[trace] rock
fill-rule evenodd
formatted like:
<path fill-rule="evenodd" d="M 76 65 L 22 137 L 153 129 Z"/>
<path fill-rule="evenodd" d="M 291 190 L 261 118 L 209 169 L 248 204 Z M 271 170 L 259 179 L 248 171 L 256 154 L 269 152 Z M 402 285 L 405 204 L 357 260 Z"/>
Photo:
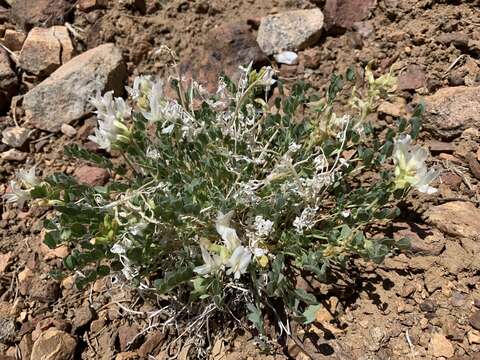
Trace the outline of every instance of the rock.
<path fill-rule="evenodd" d="M 406 116 L 407 114 L 406 102 L 403 98 L 399 98 L 397 101 L 393 102 L 384 101 L 380 104 L 378 108 L 378 112 L 397 118 L 399 117 Z"/>
<path fill-rule="evenodd" d="M 436 227 L 443 232 L 450 235 L 464 237 L 469 237 L 473 238 L 479 234 L 480 234 L 480 210 L 473 204 L 469 202 L 455 201 L 432 207 L 426 212 L 426 217 L 428 222 Z"/>
<path fill-rule="evenodd" d="M 458 307 L 462 307 L 466 305 L 466 300 L 465 296 L 462 293 L 456 292 L 452 295 L 451 300 L 451 302 L 453 306 Z"/>
<path fill-rule="evenodd" d="M 420 303 L 419 308 L 420 306 L 420 310 L 425 313 L 433 314 L 435 313 L 437 309 L 437 305 L 435 301 L 429 300 L 425 300 L 424 302 Z"/>
<path fill-rule="evenodd" d="M 426 86 L 426 79 L 424 71 L 418 66 L 412 65 L 403 72 L 398 76 L 398 80 L 397 89 L 400 90 L 415 90 Z"/>
<path fill-rule="evenodd" d="M 427 144 L 429 149 L 432 154 L 445 153 L 451 153 L 455 152 L 456 148 L 454 144 L 450 142 L 443 142 L 435 140 L 431 140 L 433 141 L 427 141 Z"/>
<path fill-rule="evenodd" d="M 428 349 L 429 354 L 435 357 L 442 357 L 451 358 L 454 354 L 454 348 L 450 341 L 442 334 L 438 333 L 434 333 L 431 337 Z"/>
<path fill-rule="evenodd" d="M 88 115 L 93 109 L 88 99 L 98 92 L 114 90 L 117 97 L 123 93 L 123 84 L 126 77 L 126 70 L 120 50 L 112 44 L 104 44 L 79 55 L 60 67 L 48 78 L 28 92 L 24 97 L 23 105 L 25 110 L 27 121 L 35 127 L 44 130 L 55 132 L 59 131 L 64 123 L 70 123 Z"/>
<path fill-rule="evenodd" d="M 107 6 L 108 0 L 79 0 L 77 4 L 78 9 L 85 12 L 95 9 L 99 8 L 103 8 Z"/>
<path fill-rule="evenodd" d="M 105 169 L 96 167 L 88 166 L 82 166 L 75 170 L 74 175 L 77 179 L 79 183 L 91 186 L 103 186 L 108 181 L 109 177 L 109 173 Z"/>
<path fill-rule="evenodd" d="M 322 57 L 321 50 L 320 52 L 318 48 L 310 48 L 312 49 L 307 49 L 300 53 L 300 63 L 306 68 L 316 69 L 320 66 Z"/>
<path fill-rule="evenodd" d="M 449 87 L 438 90 L 435 94 L 424 98 L 425 103 L 424 126 L 433 133 L 445 139 L 451 139 L 460 135 L 466 129 L 470 127 L 476 128 L 480 128 L 480 87 L 473 87 L 459 86 L 457 87 Z"/>
<path fill-rule="evenodd" d="M 69 36 L 67 28 L 63 26 L 54 26 L 48 29 L 40 28 L 35 28 L 30 31 L 20 53 L 19 61 L 21 68 L 30 73 L 43 77 L 49 75 L 64 63 L 70 60 L 73 55 L 73 46 Z"/>
<path fill-rule="evenodd" d="M 33 346 L 32 336 L 28 333 L 23 336 L 19 344 L 20 356 L 21 359 L 31 359 L 31 355 Z"/>
<path fill-rule="evenodd" d="M 75 318 L 73 324 L 74 329 L 78 329 L 83 327 L 89 324 L 92 320 L 95 314 L 91 307 L 87 305 L 85 305 L 76 310 L 75 314 Z"/>
<path fill-rule="evenodd" d="M 118 328 L 118 335 L 120 347 L 121 352 L 126 350 L 128 345 L 135 339 L 138 334 L 138 328 L 135 326 L 127 326 L 125 325 Z"/>
<path fill-rule="evenodd" d="M 54 25 L 65 24 L 65 15 L 73 6 L 66 0 L 15 0 L 12 6 L 11 11 L 12 17 L 16 24 L 28 30 L 35 26 L 41 26 L 46 27 Z"/>
<path fill-rule="evenodd" d="M 23 147 L 27 141 L 31 133 L 30 129 L 19 127 L 8 127 L 2 131 L 2 142 L 7 145 L 12 147 L 19 148 Z"/>
<path fill-rule="evenodd" d="M 33 276 L 33 272 L 27 267 L 19 273 L 18 277 L 19 285 L 19 291 L 21 295 L 26 296 L 30 288 L 32 282 Z"/>
<path fill-rule="evenodd" d="M 210 91 L 216 91 L 218 82 L 218 78 L 221 73 L 224 73 L 234 81 L 238 80 L 240 75 L 239 66 L 243 65 L 247 65 L 252 61 L 254 69 L 269 64 L 268 58 L 263 53 L 256 42 L 247 25 L 241 24 L 226 24 L 215 28 L 208 33 L 204 48 L 194 58 L 194 60 L 187 60 L 181 63 L 180 67 L 180 71 L 188 79 L 193 79 L 203 85 Z"/>
<path fill-rule="evenodd" d="M 0 344 L 3 343 L 9 343 L 14 341 L 16 334 L 15 323 L 13 319 L 6 317 L 0 316 Z"/>
<path fill-rule="evenodd" d="M 57 300 L 60 294 L 60 287 L 58 283 L 54 281 L 50 280 L 38 280 L 36 281 L 32 281 L 31 287 L 28 291 L 28 293 L 32 299 L 41 302 L 45 303 L 49 303 Z"/>
<path fill-rule="evenodd" d="M 77 133 L 76 129 L 72 126 L 64 123 L 61 127 L 61 132 L 67 136 L 70 137 L 74 137 Z"/>
<path fill-rule="evenodd" d="M 156 349 L 160 345 L 161 345 L 165 338 L 165 335 L 161 332 L 157 330 L 151 333 L 147 336 L 146 340 L 140 347 L 138 351 L 139 356 L 142 358 L 148 358 L 149 354 L 153 355 Z"/>
<path fill-rule="evenodd" d="M 324 16 L 320 9 L 316 8 L 315 9 L 299 10 L 290 11 L 278 14 L 266 16 L 261 21 L 257 37 L 258 44 L 265 54 L 270 55 L 277 54 L 283 51 L 294 51 L 301 50 L 315 43 L 320 37 L 324 23 Z"/>
<path fill-rule="evenodd" d="M 138 354 L 136 352 L 130 351 L 129 352 L 125 352 L 119 353 L 116 355 L 115 360 L 138 360 L 139 358 Z"/>
<path fill-rule="evenodd" d="M 275 60 L 277 63 L 290 65 L 294 65 L 298 64 L 298 55 L 294 52 L 289 51 L 285 51 L 278 54 L 274 55 Z"/>
<path fill-rule="evenodd" d="M 374 28 L 372 24 L 370 22 L 366 21 L 362 21 L 358 22 L 353 23 L 353 30 L 358 31 L 356 32 L 364 38 L 366 38 L 370 37 L 370 35 L 374 33 Z"/>
<path fill-rule="evenodd" d="M 480 310 L 478 310 L 469 318 L 469 322 L 472 327 L 477 330 L 480 330 Z"/>
<path fill-rule="evenodd" d="M 470 38 L 470 36 L 464 33 L 457 32 L 455 33 L 444 33 L 440 35 L 436 38 L 436 41 L 444 45 L 448 45 L 452 44 L 456 47 L 462 49 L 468 49 L 468 45 Z"/>
<path fill-rule="evenodd" d="M 380 327 L 371 327 L 368 331 L 367 336 L 366 334 L 365 344 L 370 351 L 378 351 L 381 347 L 384 342 L 388 341 L 388 335 L 387 335 L 385 330 Z"/>
<path fill-rule="evenodd" d="M 327 0 L 324 7 L 325 21 L 325 27 L 328 32 L 334 31 L 333 32 L 341 30 L 352 29 L 355 23 L 362 21 L 368 17 L 370 13 L 376 5 L 376 0 Z"/>
<path fill-rule="evenodd" d="M 18 79 L 15 73 L 12 69 L 10 60 L 6 51 L 2 48 L 0 48 L 0 112 L 10 109 L 10 103 L 12 98 L 15 94 L 18 86 Z"/>
<path fill-rule="evenodd" d="M 425 286 L 428 292 L 431 293 L 438 289 L 441 289 L 443 284 L 446 282 L 443 278 L 443 273 L 439 268 L 435 267 L 428 270 L 425 275 Z"/>
<path fill-rule="evenodd" d="M 75 338 L 65 332 L 59 330 L 54 328 L 50 328 L 41 334 L 33 345 L 31 359 L 48 360 L 69 360 L 74 358 L 74 354 L 77 342 Z"/>
<path fill-rule="evenodd" d="M 445 251 L 441 254 L 440 259 L 437 260 L 438 264 L 443 266 L 447 269 L 450 274 L 456 275 L 460 271 L 471 266 L 474 259 L 471 254 L 467 253 L 463 247 L 459 243 L 455 241 L 448 241 L 446 244 Z"/>
<path fill-rule="evenodd" d="M 21 162 L 25 160 L 28 154 L 23 152 L 21 152 L 15 149 L 10 149 L 0 154 L 1 159 L 5 160 L 6 161 L 14 161 Z"/>
<path fill-rule="evenodd" d="M 0 254 L 0 274 L 4 273 L 7 269 L 10 264 L 10 261 L 12 257 L 12 253 L 10 252 L 4 254 Z"/>
<path fill-rule="evenodd" d="M 26 34 L 23 32 L 10 29 L 6 29 L 3 42 L 6 47 L 12 51 L 16 52 L 21 50 L 24 42 L 26 38 Z"/>
<path fill-rule="evenodd" d="M 476 344 L 480 344 L 480 333 L 476 331 L 470 331 L 467 333 L 467 337 L 468 341 L 471 345 Z"/>

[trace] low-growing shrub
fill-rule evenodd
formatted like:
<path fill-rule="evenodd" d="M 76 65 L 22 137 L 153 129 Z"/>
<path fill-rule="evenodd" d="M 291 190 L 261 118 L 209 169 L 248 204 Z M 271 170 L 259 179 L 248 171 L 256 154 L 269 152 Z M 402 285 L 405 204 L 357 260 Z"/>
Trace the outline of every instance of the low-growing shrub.
<path fill-rule="evenodd" d="M 249 319 L 262 334 L 264 313 L 275 314 L 278 325 L 288 332 L 287 319 L 308 323 L 314 320 L 318 304 L 316 295 L 295 286 L 299 277 L 307 276 L 326 282 L 331 269 L 342 269 L 353 256 L 379 263 L 391 251 L 407 247 L 409 241 L 380 237 L 375 229 L 399 216 L 398 204 L 412 189 L 428 193 L 436 192 L 429 184 L 438 174 L 426 168 L 427 151 L 412 145 L 419 132 L 422 107 L 418 106 L 410 120 L 403 119 L 389 129 L 382 129 L 368 119 L 381 99 L 388 96 L 395 86 L 395 78 L 389 74 L 377 78 L 366 68 L 363 90 L 357 89 L 354 71 L 349 70 L 345 76 L 333 76 L 325 98 L 321 98 L 305 84 L 298 83 L 288 92 L 274 80 L 274 71 L 267 67 L 257 71 L 244 67 L 238 85 L 223 77 L 215 94 L 209 94 L 196 83 L 186 90 L 177 81 L 178 101 L 164 97 L 164 85 L 161 80 L 140 76 L 128 90 L 130 102 L 116 97 L 110 92 L 92 99 L 98 119 L 98 127 L 91 138 L 104 151 L 92 153 L 77 146 L 68 147 L 67 154 L 107 169 L 113 178 L 106 186 L 87 186 L 64 174 L 55 174 L 43 180 L 36 179 L 35 168 L 19 172 L 17 181 L 13 181 L 6 201 L 54 207 L 54 215 L 45 221 L 45 242 L 51 249 L 66 243 L 73 249 L 64 262 L 64 269 L 75 271 L 78 287 L 111 273 L 131 285 L 170 295 L 178 301 L 202 308 L 228 310 L 235 306 L 244 308 Z M 338 104 L 335 99 L 340 91 L 350 94 L 348 103 Z M 278 97 L 269 98 L 275 86 Z M 337 115 L 341 108 L 346 114 Z"/>

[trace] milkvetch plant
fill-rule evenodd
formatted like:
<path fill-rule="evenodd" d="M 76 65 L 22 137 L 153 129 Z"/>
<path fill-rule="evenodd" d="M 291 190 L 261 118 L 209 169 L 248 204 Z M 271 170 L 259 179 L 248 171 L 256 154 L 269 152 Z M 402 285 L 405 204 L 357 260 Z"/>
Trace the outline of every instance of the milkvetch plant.
<path fill-rule="evenodd" d="M 66 242 L 73 249 L 64 262 L 64 270 L 75 271 L 79 287 L 109 273 L 132 285 L 171 295 L 178 300 L 229 310 L 232 304 L 244 304 L 250 320 L 263 333 L 263 313 L 274 313 L 281 329 L 288 332 L 287 317 L 306 323 L 313 321 L 318 304 L 315 295 L 296 288 L 297 279 L 309 275 L 326 282 L 331 268 L 344 267 L 353 256 L 379 262 L 390 252 L 408 246 L 408 241 L 376 236 L 375 229 L 399 215 L 397 205 L 412 189 L 430 194 L 436 190 L 429 185 L 438 174 L 426 167 L 428 152 L 412 144 L 418 133 L 422 107 L 418 107 L 410 120 L 400 120 L 396 127 L 383 131 L 367 119 L 379 101 L 393 90 L 395 79 L 389 74 L 376 79 L 370 70 L 366 70 L 366 88 L 363 92 L 353 86 L 354 74 L 350 70 L 345 77 L 335 75 L 324 99 L 303 83 L 296 84 L 288 95 L 276 80 L 272 69 L 268 67 L 258 71 L 246 66 L 237 85 L 226 78 L 220 78 L 217 93 L 209 94 L 195 82 L 186 91 L 178 81 L 178 100 L 165 98 L 163 81 L 146 76 L 137 77 L 128 92 L 130 99 L 114 98 L 111 91 L 90 100 L 97 110 L 98 127 L 91 139 L 104 153 L 91 153 L 75 145 L 67 149 L 67 154 L 106 168 L 113 176 L 106 186 L 89 187 L 64 174 L 56 174 L 40 181 L 35 176 L 35 169 L 21 172 L 6 196 L 7 202 L 17 202 L 21 208 L 28 199 L 33 204 L 53 207 L 56 216 L 45 220 L 45 243 L 53 248 Z M 350 105 L 342 115 L 335 113 L 336 97 L 343 89 L 351 89 Z M 273 86 L 279 86 L 280 97 L 268 99 Z M 118 165 L 109 154 L 113 151 L 125 159 Z"/>

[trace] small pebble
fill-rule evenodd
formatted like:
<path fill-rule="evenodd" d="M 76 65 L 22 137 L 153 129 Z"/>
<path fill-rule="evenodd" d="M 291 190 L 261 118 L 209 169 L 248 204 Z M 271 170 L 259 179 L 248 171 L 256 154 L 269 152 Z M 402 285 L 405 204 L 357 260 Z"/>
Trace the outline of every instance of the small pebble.
<path fill-rule="evenodd" d="M 75 136 L 77 132 L 75 128 L 72 126 L 68 124 L 64 123 L 61 127 L 61 132 L 67 136 L 69 137 L 73 137 Z"/>
<path fill-rule="evenodd" d="M 285 51 L 278 54 L 274 55 L 274 57 L 277 63 L 289 65 L 294 65 L 298 64 L 298 55 L 294 52 L 289 51 Z"/>

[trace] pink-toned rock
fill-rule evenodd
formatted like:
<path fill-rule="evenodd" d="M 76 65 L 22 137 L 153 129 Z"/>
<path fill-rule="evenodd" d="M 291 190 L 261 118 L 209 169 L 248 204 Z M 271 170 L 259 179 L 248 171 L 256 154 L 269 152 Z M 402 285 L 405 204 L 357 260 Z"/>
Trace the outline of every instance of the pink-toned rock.
<path fill-rule="evenodd" d="M 455 86 L 457 87 L 449 87 L 438 90 L 435 94 L 424 98 L 425 105 L 424 124 L 425 128 L 442 138 L 446 139 L 450 139 L 461 135 L 464 130 L 471 127 L 480 129 L 480 87 Z"/>
<path fill-rule="evenodd" d="M 54 26 L 48 29 L 40 28 L 35 28 L 30 31 L 23 45 L 19 58 L 20 66 L 25 70 L 35 75 L 43 76 L 47 76 L 53 72 L 64 63 L 71 59 L 73 55 L 73 46 L 66 27 L 60 26 Z"/>
<path fill-rule="evenodd" d="M 403 72 L 399 75 L 398 80 L 398 84 L 397 86 L 398 90 L 415 90 L 426 86 L 426 80 L 425 73 L 420 67 L 416 66 L 410 66 Z"/>
<path fill-rule="evenodd" d="M 23 32 L 10 29 L 6 29 L 3 42 L 6 47 L 12 51 L 20 51 L 26 38 L 26 34 Z"/>
<path fill-rule="evenodd" d="M 102 186 L 108 181 L 109 177 L 109 173 L 105 169 L 96 167 L 88 166 L 80 166 L 74 173 L 74 174 L 78 181 L 80 183 L 91 186 Z"/>
<path fill-rule="evenodd" d="M 65 14 L 72 8 L 72 4 L 66 0 L 15 0 L 12 5 L 11 11 L 13 22 L 27 30 L 35 26 L 41 26 L 46 27 L 54 25 L 64 24 L 65 20 Z"/>
<path fill-rule="evenodd" d="M 198 56 L 183 61 L 180 66 L 181 72 L 187 78 L 193 78 L 211 91 L 215 91 L 217 87 L 219 75 L 223 72 L 235 81 L 239 79 L 239 66 L 251 63 L 252 61 L 255 68 L 268 64 L 268 58 L 263 54 L 251 32 L 249 27 L 243 24 L 227 24 L 216 27 L 207 34 L 207 40 L 203 48 L 199 51 Z"/>
<path fill-rule="evenodd" d="M 352 29 L 354 24 L 367 18 L 376 4 L 376 0 L 327 0 L 324 8 L 325 22 L 325 27 L 327 31 L 335 31 L 348 29 Z"/>
<path fill-rule="evenodd" d="M 89 11 L 98 8 L 102 8 L 107 6 L 108 0 L 79 0 L 77 6 L 79 10 L 84 11 Z"/>
<path fill-rule="evenodd" d="M 125 325 L 118 328 L 118 335 L 120 348 L 121 352 L 126 350 L 128 345 L 133 341 L 138 334 L 138 328 L 135 326 L 129 326 Z"/>

